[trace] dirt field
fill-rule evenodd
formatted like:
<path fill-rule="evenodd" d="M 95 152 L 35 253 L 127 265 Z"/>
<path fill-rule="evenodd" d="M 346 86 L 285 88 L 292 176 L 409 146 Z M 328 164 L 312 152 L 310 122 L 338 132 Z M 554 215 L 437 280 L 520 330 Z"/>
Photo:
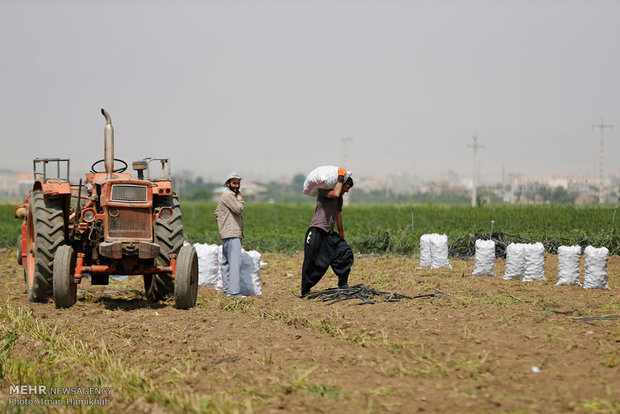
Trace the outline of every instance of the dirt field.
<path fill-rule="evenodd" d="M 45 370 L 66 372 L 55 384 L 114 388 L 109 405 L 102 409 L 117 412 L 241 412 L 269 413 L 290 412 L 402 413 L 419 412 L 498 412 L 549 413 L 620 412 L 620 320 L 580 320 L 576 318 L 620 316 L 620 257 L 611 257 L 608 266 L 610 290 L 588 290 L 578 287 L 557 287 L 557 256 L 546 257 L 546 282 L 503 281 L 504 260 L 496 261 L 496 277 L 470 276 L 475 262 L 451 260 L 454 269 L 417 269 L 417 259 L 390 257 L 357 257 L 349 284 L 363 283 L 377 289 L 414 296 L 442 291 L 435 297 L 353 306 L 348 301 L 329 305 L 297 298 L 290 292 L 299 290 L 302 256 L 263 255 L 266 265 L 262 270 L 263 296 L 243 299 L 224 298 L 211 287 L 200 287 L 197 307 L 188 311 L 176 310 L 172 301 L 149 306 L 143 295 L 141 278 L 134 277 L 105 286 L 92 286 L 85 280 L 78 293 L 78 302 L 72 309 L 56 310 L 53 303 L 40 304 L 27 302 L 22 271 L 14 261 L 15 250 L 0 250 L 0 302 L 4 303 L 3 330 L 9 325 L 6 309 L 24 308 L 40 326 L 52 328 L 71 343 L 95 350 L 106 350 L 114 377 L 99 373 L 95 380 L 95 366 L 69 366 L 79 359 L 50 359 L 44 340 L 18 334 L 8 355 L 13 365 L 0 374 L 0 394 L 6 410 L 21 411 L 9 402 L 9 386 L 30 378 L 16 367 L 21 359 L 49 365 Z M 336 277 L 330 272 L 314 290 L 335 286 Z M 154 388 L 136 387 L 132 373 L 137 373 Z M 60 411 L 72 412 L 76 409 L 63 407 Z"/>

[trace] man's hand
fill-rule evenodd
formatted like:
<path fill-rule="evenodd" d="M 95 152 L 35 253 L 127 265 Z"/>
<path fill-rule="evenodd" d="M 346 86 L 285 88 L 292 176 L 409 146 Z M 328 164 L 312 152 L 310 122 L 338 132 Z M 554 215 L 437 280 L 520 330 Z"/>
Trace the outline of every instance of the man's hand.
<path fill-rule="evenodd" d="M 344 178 L 347 172 L 347 171 L 345 168 L 341 167 L 338 170 L 338 181 L 340 182 L 344 182 Z"/>
<path fill-rule="evenodd" d="M 345 239 L 345 236 L 344 231 L 342 231 L 338 233 L 340 234 L 339 235 L 344 239 Z"/>

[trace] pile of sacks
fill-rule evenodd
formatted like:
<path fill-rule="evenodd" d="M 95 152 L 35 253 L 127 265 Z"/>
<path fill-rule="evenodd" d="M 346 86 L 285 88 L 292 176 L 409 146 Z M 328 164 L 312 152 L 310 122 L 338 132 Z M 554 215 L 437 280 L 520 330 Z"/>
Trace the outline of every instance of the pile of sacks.
<path fill-rule="evenodd" d="M 537 242 L 536 243 L 526 244 L 521 243 L 517 244 L 513 243 L 509 244 L 506 249 L 506 267 L 503 280 L 521 280 L 527 282 L 538 281 L 542 281 L 546 280 L 544 270 L 544 259 L 545 249 L 543 243 Z"/>
<path fill-rule="evenodd" d="M 198 255 L 199 275 L 199 285 L 212 286 L 218 290 L 222 290 L 222 280 L 220 266 L 222 258 L 222 246 L 215 244 L 203 244 L 197 243 L 193 245 Z M 240 294 L 246 296 L 262 295 L 260 280 L 260 268 L 266 264 L 261 261 L 261 254 L 254 250 L 246 251 L 242 248 L 241 253 L 242 262 L 240 272 Z"/>
<path fill-rule="evenodd" d="M 441 268 L 448 268 L 453 269 L 448 259 L 449 248 L 448 247 L 448 237 L 444 234 L 441 235 L 435 233 L 431 234 L 425 234 L 420 237 L 420 267 L 426 267 L 430 266 L 432 269 Z"/>
<path fill-rule="evenodd" d="M 544 247 L 541 242 L 531 244 L 511 243 L 506 247 L 506 267 L 504 280 L 513 280 L 534 281 L 545 280 L 544 269 Z M 609 289 L 607 267 L 609 252 L 606 247 L 598 248 L 589 245 L 584 251 L 585 259 L 583 288 L 592 288 Z M 558 251 L 558 280 L 555 286 L 570 285 L 581 286 L 579 266 L 582 250 L 579 245 L 573 246 L 559 246 Z"/>
<path fill-rule="evenodd" d="M 585 261 L 584 264 L 584 276 L 583 287 L 587 289 L 594 288 L 609 289 L 607 269 L 607 264 L 609 256 L 609 252 L 606 247 L 598 248 L 591 246 L 587 246 L 584 250 Z M 574 285 L 581 286 L 579 265 L 582 251 L 580 246 L 576 245 L 574 246 L 560 246 L 558 249 L 558 281 L 555 286 L 570 285 Z"/>

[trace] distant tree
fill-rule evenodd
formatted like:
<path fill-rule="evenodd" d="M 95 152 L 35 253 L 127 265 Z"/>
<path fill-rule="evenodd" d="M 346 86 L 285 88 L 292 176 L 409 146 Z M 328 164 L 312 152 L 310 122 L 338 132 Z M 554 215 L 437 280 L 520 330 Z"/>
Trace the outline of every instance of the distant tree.
<path fill-rule="evenodd" d="M 560 186 L 558 186 L 552 191 L 551 196 L 551 202 L 555 204 L 573 204 L 576 198 L 576 194 L 567 192 L 567 190 Z"/>
<path fill-rule="evenodd" d="M 303 185 L 305 181 L 305 176 L 302 174 L 296 174 L 293 178 L 291 184 L 291 186 L 293 191 L 300 191 L 303 189 Z"/>
<path fill-rule="evenodd" d="M 201 201 L 210 201 L 213 196 L 213 192 L 210 188 L 203 186 L 195 191 L 188 197 L 190 200 Z"/>
<path fill-rule="evenodd" d="M 550 201 L 552 197 L 552 191 L 549 187 L 545 186 L 542 186 L 537 189 L 536 193 L 542 200 L 544 202 Z"/>

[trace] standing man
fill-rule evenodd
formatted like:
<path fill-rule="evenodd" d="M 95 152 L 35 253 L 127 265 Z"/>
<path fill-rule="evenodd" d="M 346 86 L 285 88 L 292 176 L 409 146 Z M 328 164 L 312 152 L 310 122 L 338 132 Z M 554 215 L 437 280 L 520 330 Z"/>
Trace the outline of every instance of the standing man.
<path fill-rule="evenodd" d="M 215 211 L 215 216 L 222 241 L 222 260 L 221 267 L 223 295 L 228 296 L 245 297 L 239 293 L 240 291 L 241 246 L 243 235 L 243 225 L 242 212 L 244 208 L 244 203 L 240 190 L 241 176 L 235 172 L 231 172 L 226 178 L 224 186 L 226 187 L 221 196 Z"/>
<path fill-rule="evenodd" d="M 309 294 L 311 288 L 317 284 L 330 266 L 338 278 L 338 287 L 342 288 L 347 287 L 349 273 L 354 260 L 352 249 L 345 240 L 342 218 L 343 194 L 348 192 L 353 186 L 353 181 L 350 176 L 345 182 L 346 169 L 340 167 L 338 171 L 338 181 L 332 190 L 319 190 L 315 212 L 305 236 L 304 259 L 302 271 L 301 296 Z M 334 232 L 334 223 L 337 227 L 338 233 Z"/>

